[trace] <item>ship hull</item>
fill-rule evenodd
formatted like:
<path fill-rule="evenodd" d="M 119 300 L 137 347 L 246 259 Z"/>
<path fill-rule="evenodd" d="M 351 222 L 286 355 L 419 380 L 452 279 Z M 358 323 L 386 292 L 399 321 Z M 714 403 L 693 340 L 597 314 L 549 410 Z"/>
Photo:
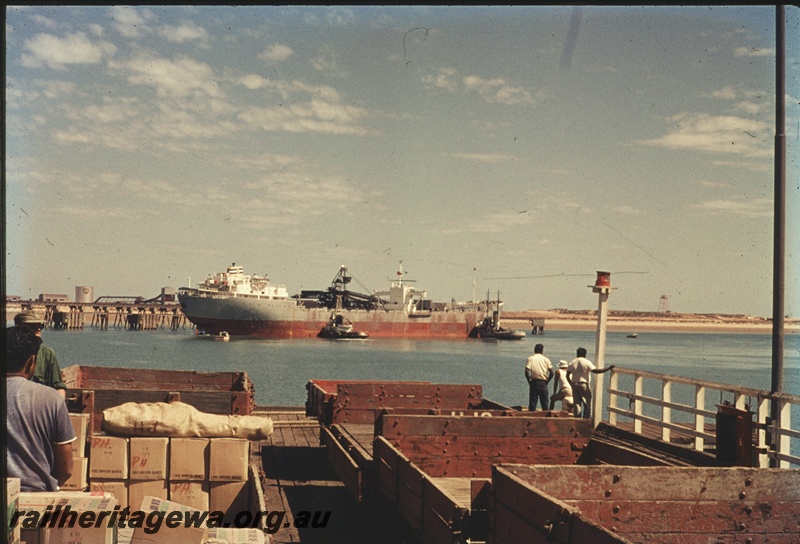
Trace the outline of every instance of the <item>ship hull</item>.
<path fill-rule="evenodd" d="M 330 320 L 331 310 L 327 308 L 309 308 L 293 299 L 271 299 L 248 297 L 209 297 L 186 295 L 179 295 L 180 306 L 187 318 L 198 328 L 210 334 L 226 331 L 232 335 L 279 339 L 290 339 L 315 338 L 319 332 Z M 471 310 L 461 311 L 435 311 L 410 316 L 401 311 L 371 310 L 337 310 L 353 325 L 354 329 L 365 332 L 372 338 L 454 339 L 466 339 L 473 327 L 485 317 L 485 312 Z"/>

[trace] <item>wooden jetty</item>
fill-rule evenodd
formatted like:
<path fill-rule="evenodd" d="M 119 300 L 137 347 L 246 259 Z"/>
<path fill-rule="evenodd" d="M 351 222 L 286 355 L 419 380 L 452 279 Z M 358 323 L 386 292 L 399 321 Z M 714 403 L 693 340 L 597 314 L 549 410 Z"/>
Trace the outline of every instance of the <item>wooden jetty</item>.
<path fill-rule="evenodd" d="M 165 329 L 176 330 L 192 326 L 181 310 L 178 303 L 159 300 L 138 300 L 142 297 L 119 297 L 119 300 L 111 300 L 80 303 L 76 302 L 47 302 L 27 301 L 7 302 L 5 309 L 6 321 L 10 322 L 17 313 L 24 310 L 33 310 L 40 314 L 44 320 L 46 327 L 57 329 L 78 330 L 90 327 L 105 330 L 110 328 L 134 330 L 160 330 Z"/>

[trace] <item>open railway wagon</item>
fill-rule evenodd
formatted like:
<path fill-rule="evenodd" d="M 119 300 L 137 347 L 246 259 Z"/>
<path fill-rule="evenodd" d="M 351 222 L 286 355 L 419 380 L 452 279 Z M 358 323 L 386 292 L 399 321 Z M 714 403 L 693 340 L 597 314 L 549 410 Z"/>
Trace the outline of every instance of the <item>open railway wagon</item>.
<path fill-rule="evenodd" d="M 728 467 L 541 466 L 503 465 L 493 467 L 489 543 L 621 544 L 639 543 L 658 544 L 787 544 L 800 542 L 800 470 Z"/>
<path fill-rule="evenodd" d="M 320 439 L 335 470 L 353 497 L 361 503 L 388 504 L 427 542 L 479 542 L 488 539 L 492 466 L 511 463 L 556 465 L 601 464 L 644 466 L 719 466 L 717 457 L 603 424 L 593 431 L 590 421 L 571 417 L 565 412 L 530 412 L 516 410 L 482 399 L 482 389 L 476 385 L 444 386 L 420 382 L 359 382 L 309 382 L 307 414 L 317 416 L 322 423 Z"/>
<path fill-rule="evenodd" d="M 229 527 L 248 527 L 256 531 L 253 542 L 266 542 L 265 523 L 259 513 L 267 511 L 263 491 L 264 475 L 260 456 L 262 439 L 272 433 L 272 420 L 255 414 L 254 387 L 246 372 L 210 372 L 71 366 L 62 372 L 67 388 L 67 404 L 78 438 L 74 449 L 73 476 L 62 489 L 81 492 L 104 492 L 113 494 L 118 506 L 146 510 L 145 504 L 159 504 L 158 509 L 165 509 L 164 501 L 203 512 L 222 512 Z M 131 407 L 132 413 L 155 414 L 127 429 L 112 426 L 108 418 L 123 408 Z M 193 424 L 178 432 L 159 416 L 167 413 L 175 421 L 187 414 Z M 179 536 L 166 529 L 154 535 L 145 535 L 149 542 L 171 542 Z M 114 543 L 137 542 L 135 534 L 121 530 L 114 537 Z M 201 544 L 207 536 L 196 532 L 180 536 L 182 542 Z"/>
<path fill-rule="evenodd" d="M 75 365 L 63 369 L 62 375 L 67 387 L 67 399 L 69 412 L 90 414 L 90 433 L 102 430 L 102 412 L 107 408 L 129 402 L 181 402 L 191 405 L 204 412 L 216 414 L 250 415 L 255 407 L 255 396 L 254 385 L 245 372 L 209 372 L 121 368 Z"/>
<path fill-rule="evenodd" d="M 307 393 L 306 416 L 317 418 L 321 425 L 320 442 L 324 446 L 331 464 L 354 498 L 359 502 L 366 500 L 373 491 L 372 445 L 376 423 L 384 412 L 400 412 L 408 414 L 430 414 L 434 413 L 463 414 L 488 413 L 492 411 L 513 411 L 508 407 L 484 398 L 481 385 L 471 384 L 434 384 L 426 382 L 312 380 L 306 384 Z"/>

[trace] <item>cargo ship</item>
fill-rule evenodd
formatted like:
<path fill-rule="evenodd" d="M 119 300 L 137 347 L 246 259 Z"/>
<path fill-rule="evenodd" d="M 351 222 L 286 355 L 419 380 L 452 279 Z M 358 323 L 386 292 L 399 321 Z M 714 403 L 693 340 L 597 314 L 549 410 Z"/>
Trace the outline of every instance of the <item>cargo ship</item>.
<path fill-rule="evenodd" d="M 223 272 L 211 275 L 196 287 L 183 287 L 178 290 L 178 297 L 183 314 L 199 329 L 211 334 L 227 331 L 233 336 L 246 336 L 281 339 L 313 338 L 330 322 L 332 315 L 341 314 L 358 330 L 366 333 L 372 338 L 466 339 L 472 329 L 488 315 L 489 311 L 483 303 L 438 303 L 425 298 L 427 294 L 414 288 L 412 280 L 405 280 L 401 262 L 388 290 L 368 294 L 351 291 L 349 286 L 353 278 L 345 265 L 341 266 L 328 289 L 316 291 L 301 291 L 299 295 L 290 295 L 284 285 L 274 285 L 267 276 L 245 274 L 243 267 L 233 263 Z"/>

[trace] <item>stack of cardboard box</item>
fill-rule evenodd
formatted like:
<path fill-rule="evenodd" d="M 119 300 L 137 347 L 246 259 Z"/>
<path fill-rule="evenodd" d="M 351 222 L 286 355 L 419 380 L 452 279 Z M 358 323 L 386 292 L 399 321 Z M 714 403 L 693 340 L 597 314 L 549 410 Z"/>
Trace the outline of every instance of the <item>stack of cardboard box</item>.
<path fill-rule="evenodd" d="M 129 441 L 130 452 L 129 473 L 128 503 L 131 509 L 140 509 L 145 496 L 155 497 L 164 500 L 168 499 L 168 487 L 169 437 L 131 437 Z"/>
<path fill-rule="evenodd" d="M 207 511 L 209 506 L 208 470 L 209 462 L 209 438 L 170 438 L 169 496 L 169 500 L 198 510 Z"/>
<path fill-rule="evenodd" d="M 213 438 L 210 443 L 209 479 L 210 491 L 210 510 L 225 512 L 225 522 L 231 524 L 236 523 L 235 517 L 237 513 L 249 510 L 250 498 L 250 488 L 248 483 L 249 451 L 249 441 L 245 439 L 225 438 Z"/>
<path fill-rule="evenodd" d="M 88 485 L 87 473 L 88 467 L 88 459 L 86 455 L 87 436 L 90 414 L 79 414 L 71 413 L 69 416 L 76 436 L 76 440 L 72 442 L 73 472 L 71 478 L 60 488 L 64 490 L 75 491 L 83 491 L 87 489 Z"/>

